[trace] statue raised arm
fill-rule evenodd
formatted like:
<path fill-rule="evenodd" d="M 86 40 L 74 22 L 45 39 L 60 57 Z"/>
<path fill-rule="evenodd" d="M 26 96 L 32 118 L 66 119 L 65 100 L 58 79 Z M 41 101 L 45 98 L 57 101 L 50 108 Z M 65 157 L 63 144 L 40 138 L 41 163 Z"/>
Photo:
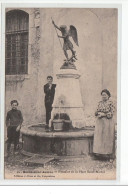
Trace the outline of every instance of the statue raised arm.
<path fill-rule="evenodd" d="M 56 29 L 59 29 L 57 30 L 61 31 L 62 35 L 63 36 L 61 36 L 57 34 L 59 38 L 63 38 L 64 41 L 63 46 L 63 50 L 67 60 L 69 61 L 71 60 L 75 60 L 73 61 L 77 60 L 76 56 L 76 52 L 73 48 L 73 45 L 69 38 L 71 36 L 76 44 L 78 46 L 79 46 L 78 43 L 78 39 L 77 32 L 76 28 L 72 25 L 71 24 L 69 30 L 68 27 L 66 25 L 62 25 L 59 27 L 57 26 L 53 20 L 52 21 L 52 22 Z M 73 53 L 72 54 L 71 58 L 68 58 L 68 55 L 67 50 L 69 50 Z"/>

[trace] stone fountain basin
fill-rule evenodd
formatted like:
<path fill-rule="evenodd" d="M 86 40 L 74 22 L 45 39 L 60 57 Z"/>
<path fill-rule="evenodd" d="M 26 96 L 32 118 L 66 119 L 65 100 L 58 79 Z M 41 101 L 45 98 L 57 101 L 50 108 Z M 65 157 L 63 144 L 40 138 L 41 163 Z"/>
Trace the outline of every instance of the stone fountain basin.
<path fill-rule="evenodd" d="M 87 155 L 91 153 L 92 153 L 93 138 L 94 132 L 94 127 L 88 127 L 80 129 L 75 129 L 68 131 L 61 131 L 55 132 L 57 131 L 46 132 L 45 129 L 45 125 L 41 124 L 36 124 L 38 125 L 25 126 L 21 129 L 23 144 L 23 149 L 24 153 L 38 154 L 42 155 L 47 154 L 52 154 L 70 156 Z"/>

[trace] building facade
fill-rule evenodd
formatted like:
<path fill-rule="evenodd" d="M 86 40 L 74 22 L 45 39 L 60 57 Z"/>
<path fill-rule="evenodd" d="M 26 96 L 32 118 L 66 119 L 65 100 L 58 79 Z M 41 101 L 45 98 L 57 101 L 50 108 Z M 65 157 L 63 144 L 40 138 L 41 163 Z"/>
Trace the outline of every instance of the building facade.
<path fill-rule="evenodd" d="M 34 8 L 14 9 L 6 9 L 6 52 L 5 56 L 6 58 L 5 62 L 6 72 L 6 87 L 5 96 L 6 100 L 5 113 L 10 109 L 10 100 L 17 99 L 19 103 L 19 107 L 23 113 L 24 119 L 24 124 L 28 125 L 29 124 L 40 123 L 45 122 L 45 117 L 44 94 L 43 87 L 46 82 L 47 75 L 52 75 L 54 79 L 54 83 L 57 83 L 56 73 L 62 65 L 65 58 L 55 30 L 51 20 L 51 17 L 58 26 L 63 24 L 68 25 L 73 25 L 77 28 L 79 47 L 78 47 L 72 42 L 76 51 L 78 59 L 76 63 L 77 68 L 81 74 L 80 81 L 80 85 L 83 104 L 84 106 L 85 118 L 93 117 L 96 106 L 101 97 L 100 94 L 101 90 L 107 88 L 111 93 L 113 98 L 116 102 L 117 94 L 117 52 L 118 14 L 118 10 L 110 8 L 105 9 L 101 8 L 93 9 L 95 8 Z"/>

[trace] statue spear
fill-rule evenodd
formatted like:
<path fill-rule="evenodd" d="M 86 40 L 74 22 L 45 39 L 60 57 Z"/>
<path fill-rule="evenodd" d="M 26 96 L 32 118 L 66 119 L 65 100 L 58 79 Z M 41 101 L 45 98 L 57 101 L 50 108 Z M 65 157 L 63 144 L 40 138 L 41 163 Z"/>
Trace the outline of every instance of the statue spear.
<path fill-rule="evenodd" d="M 63 48 L 60 40 L 58 36 L 59 36 L 56 28 L 55 27 L 54 25 L 55 30 L 60 43 L 60 44 L 63 51 Z M 53 22 L 54 22 L 52 18 L 51 16 L 52 23 Z"/>

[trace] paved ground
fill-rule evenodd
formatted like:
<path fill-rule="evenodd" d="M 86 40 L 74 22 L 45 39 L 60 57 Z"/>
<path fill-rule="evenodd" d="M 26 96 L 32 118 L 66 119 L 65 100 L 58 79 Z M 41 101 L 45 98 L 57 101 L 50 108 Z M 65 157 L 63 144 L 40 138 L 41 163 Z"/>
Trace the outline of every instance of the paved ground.
<path fill-rule="evenodd" d="M 48 163 L 44 166 L 40 164 L 30 165 L 26 165 L 26 163 L 25 161 L 31 157 L 25 156 L 24 155 L 18 152 L 17 152 L 15 156 L 11 153 L 10 157 L 7 160 L 5 157 L 5 174 L 17 174 L 17 172 L 19 172 L 28 171 L 26 172 L 33 171 L 31 172 L 43 170 L 51 172 L 51 171 L 62 172 L 63 174 L 63 171 L 69 172 L 70 171 L 80 173 L 99 173 L 112 175 L 115 174 L 116 170 L 116 160 L 111 161 L 103 160 L 96 160 L 91 156 L 84 156 L 79 158 L 75 157 L 60 157 L 59 160 L 54 160 Z"/>

